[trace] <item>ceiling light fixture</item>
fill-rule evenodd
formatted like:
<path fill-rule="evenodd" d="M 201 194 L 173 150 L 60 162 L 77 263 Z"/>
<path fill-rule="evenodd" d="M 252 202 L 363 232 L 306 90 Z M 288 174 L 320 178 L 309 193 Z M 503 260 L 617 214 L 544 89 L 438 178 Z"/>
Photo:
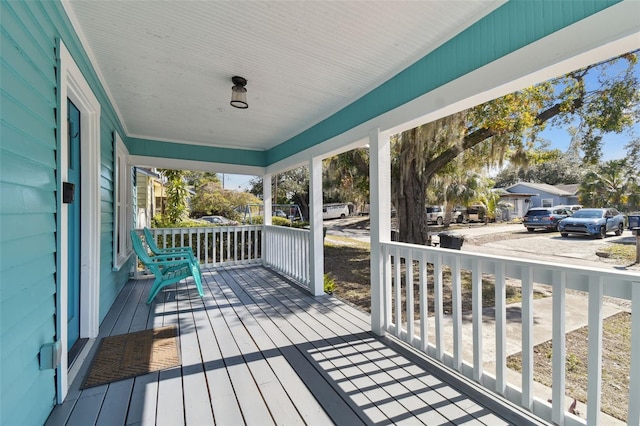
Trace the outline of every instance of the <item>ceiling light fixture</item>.
<path fill-rule="evenodd" d="M 247 109 L 248 105 L 246 97 L 246 90 L 244 86 L 247 84 L 247 80 L 245 78 L 237 76 L 232 77 L 232 81 L 234 85 L 232 88 L 231 106 L 242 109 Z"/>

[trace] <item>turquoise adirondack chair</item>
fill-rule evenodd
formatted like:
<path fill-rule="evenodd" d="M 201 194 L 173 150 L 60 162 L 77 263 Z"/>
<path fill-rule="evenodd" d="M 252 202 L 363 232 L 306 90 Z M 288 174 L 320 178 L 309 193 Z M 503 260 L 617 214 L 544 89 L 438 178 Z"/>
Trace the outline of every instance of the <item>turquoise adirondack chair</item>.
<path fill-rule="evenodd" d="M 200 270 L 199 262 L 192 250 L 191 247 L 185 246 L 166 248 L 159 248 L 154 237 L 152 233 L 148 228 L 144 227 L 143 230 L 145 241 L 151 252 L 155 255 L 167 255 L 171 254 L 180 255 L 185 255 L 189 256 L 192 261 L 197 265 L 199 270 Z"/>
<path fill-rule="evenodd" d="M 204 297 L 201 278 L 200 270 L 197 262 L 193 262 L 189 256 L 176 253 L 151 256 L 145 249 L 141 239 L 134 230 L 130 232 L 134 249 L 141 262 L 154 274 L 155 278 L 154 282 L 149 292 L 149 295 L 146 303 L 150 304 L 161 289 L 167 286 L 178 282 L 190 276 L 193 277 L 195 283 L 200 297 Z"/>

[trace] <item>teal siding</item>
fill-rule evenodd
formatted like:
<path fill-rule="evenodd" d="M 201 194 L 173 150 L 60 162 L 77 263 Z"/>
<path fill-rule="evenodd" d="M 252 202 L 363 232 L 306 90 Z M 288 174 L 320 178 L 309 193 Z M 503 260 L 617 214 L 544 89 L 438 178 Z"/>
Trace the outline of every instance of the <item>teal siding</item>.
<path fill-rule="evenodd" d="M 129 138 L 125 143 L 131 155 L 149 156 L 165 158 L 171 158 L 189 160 L 214 162 L 221 163 L 263 167 L 267 165 L 266 162 L 265 151 L 261 151 L 237 149 L 231 149 L 193 145 L 189 145 L 158 141 L 133 138 Z"/>
<path fill-rule="evenodd" d="M 108 309 L 127 280 L 129 268 L 125 267 L 118 272 L 112 272 L 113 188 L 113 155 L 111 133 L 115 131 L 124 134 L 113 110 L 59 2 L 17 2 L 0 1 L 0 195 L 0 376 L 0 424 L 43 424 L 55 403 L 56 394 L 54 370 L 40 371 L 38 356 L 41 345 L 56 340 L 56 265 L 57 151 L 55 109 L 60 107 L 56 94 L 57 79 L 55 73 L 57 40 L 62 38 L 101 104 L 100 163 L 100 192 L 101 201 L 100 320 L 104 318 Z"/>
<path fill-rule="evenodd" d="M 515 0 L 508 2 L 455 37 L 369 93 L 313 127 L 267 151 L 266 165 L 269 165 L 323 142 L 365 122 L 387 112 L 466 74 L 569 25 L 619 2 L 621 0 L 561 1 Z"/>
<path fill-rule="evenodd" d="M 55 185 L 55 106 L 54 42 L 42 37 L 43 29 L 38 28 L 33 35 L 27 27 L 35 27 L 32 13 L 21 3 L 8 3 L 3 1 L 0 5 L 1 52 L 0 109 L 1 113 L 0 164 L 0 288 L 0 366 L 1 378 L 0 399 L 2 406 L 0 412 L 0 424 L 41 424 L 47 417 L 55 401 L 54 370 L 39 371 L 38 355 L 40 346 L 55 339 L 55 254 L 56 248 L 54 215 L 56 210 Z"/>

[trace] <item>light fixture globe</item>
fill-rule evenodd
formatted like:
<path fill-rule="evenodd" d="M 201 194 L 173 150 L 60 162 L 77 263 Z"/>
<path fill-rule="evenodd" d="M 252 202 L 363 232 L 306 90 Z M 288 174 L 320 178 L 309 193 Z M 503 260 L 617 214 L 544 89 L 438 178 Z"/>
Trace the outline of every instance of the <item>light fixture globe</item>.
<path fill-rule="evenodd" d="M 247 80 L 245 78 L 237 76 L 232 77 L 232 81 L 234 85 L 232 88 L 231 106 L 241 109 L 247 109 L 248 105 L 246 97 L 246 90 L 244 86 L 247 84 Z"/>

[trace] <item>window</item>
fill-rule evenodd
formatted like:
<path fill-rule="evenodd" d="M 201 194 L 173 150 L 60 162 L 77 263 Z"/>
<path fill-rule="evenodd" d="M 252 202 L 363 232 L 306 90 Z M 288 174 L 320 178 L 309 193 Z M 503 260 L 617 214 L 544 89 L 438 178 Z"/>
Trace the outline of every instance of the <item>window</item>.
<path fill-rule="evenodd" d="M 553 205 L 553 199 L 542 199 L 542 207 L 552 207 Z"/>
<path fill-rule="evenodd" d="M 113 213 L 114 217 L 113 236 L 113 265 L 114 269 L 119 270 L 126 262 L 132 254 L 132 250 L 131 241 L 129 237 L 129 232 L 132 228 L 133 217 L 132 200 L 132 169 L 128 164 L 128 153 L 127 149 L 119 135 L 115 133 L 115 143 L 114 150 L 115 154 L 114 169 L 114 209 Z"/>

